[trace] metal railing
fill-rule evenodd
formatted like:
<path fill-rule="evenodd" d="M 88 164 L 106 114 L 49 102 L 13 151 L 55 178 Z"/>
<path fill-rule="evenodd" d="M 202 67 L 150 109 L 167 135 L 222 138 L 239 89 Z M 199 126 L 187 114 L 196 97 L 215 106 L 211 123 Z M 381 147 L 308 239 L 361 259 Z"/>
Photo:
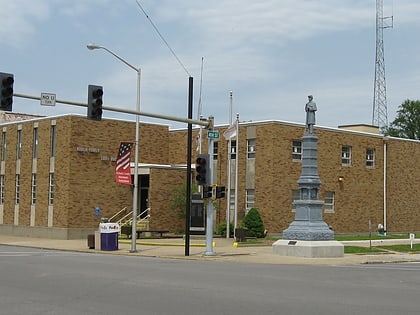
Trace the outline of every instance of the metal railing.
<path fill-rule="evenodd" d="M 111 217 L 109 218 L 109 222 L 112 222 L 115 218 L 119 217 L 122 213 L 127 211 L 127 207 L 125 207 L 123 208 L 116 213 Z"/>
<path fill-rule="evenodd" d="M 150 217 L 150 208 L 148 208 L 145 210 L 137 215 L 137 224 L 147 221 Z M 121 225 L 131 225 L 133 220 L 132 217 L 132 215 L 133 211 L 130 211 L 129 213 L 120 219 L 117 223 L 118 223 Z M 143 218 L 141 217 L 144 216 Z"/>

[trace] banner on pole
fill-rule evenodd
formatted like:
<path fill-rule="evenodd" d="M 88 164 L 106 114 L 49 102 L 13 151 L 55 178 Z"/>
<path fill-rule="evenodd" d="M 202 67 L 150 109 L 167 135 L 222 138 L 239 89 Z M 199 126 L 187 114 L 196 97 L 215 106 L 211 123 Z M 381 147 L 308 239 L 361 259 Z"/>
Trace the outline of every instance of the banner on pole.
<path fill-rule="evenodd" d="M 117 183 L 130 185 L 132 184 L 130 164 L 131 150 L 133 143 L 131 142 L 121 142 L 120 145 L 116 162 L 115 175 L 115 179 Z"/>

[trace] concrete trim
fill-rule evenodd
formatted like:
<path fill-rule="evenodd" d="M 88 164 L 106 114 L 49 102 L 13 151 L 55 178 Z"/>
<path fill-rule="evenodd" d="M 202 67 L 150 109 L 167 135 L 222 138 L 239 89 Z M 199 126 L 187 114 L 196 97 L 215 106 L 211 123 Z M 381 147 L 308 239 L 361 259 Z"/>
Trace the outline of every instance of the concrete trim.
<path fill-rule="evenodd" d="M 5 224 L 0 224 L 0 234 L 4 235 L 8 235 L 30 237 L 37 238 L 60 239 L 64 240 L 77 239 L 82 239 L 86 238 L 88 234 L 93 234 L 95 231 L 95 229 L 90 228 L 56 228 L 40 227 L 20 226 Z"/>

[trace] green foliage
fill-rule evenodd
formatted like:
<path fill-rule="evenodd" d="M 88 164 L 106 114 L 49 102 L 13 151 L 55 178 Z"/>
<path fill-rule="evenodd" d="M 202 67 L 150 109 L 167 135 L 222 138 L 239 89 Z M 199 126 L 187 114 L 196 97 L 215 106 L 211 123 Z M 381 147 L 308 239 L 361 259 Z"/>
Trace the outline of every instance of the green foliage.
<path fill-rule="evenodd" d="M 226 222 L 221 222 L 217 227 L 215 232 L 217 235 L 221 235 L 221 236 L 225 237 L 227 233 L 227 226 Z M 234 229 L 233 224 L 230 223 L 229 227 L 229 231 L 230 237 L 234 237 L 233 236 Z"/>
<path fill-rule="evenodd" d="M 344 249 L 344 253 L 347 254 L 362 254 L 377 253 L 381 253 L 385 251 L 378 248 L 373 247 L 373 248 L 357 246 L 345 246 Z"/>
<path fill-rule="evenodd" d="M 404 103 L 399 106 L 395 120 L 392 122 L 388 128 L 385 128 L 385 134 L 390 136 L 420 140 L 420 100 L 414 101 L 406 99 Z"/>
<path fill-rule="evenodd" d="M 251 208 L 248 213 L 244 216 L 243 223 L 244 225 L 247 230 L 247 236 L 252 237 L 263 238 L 265 235 L 265 230 L 263 222 L 257 209 L 255 208 Z"/>
<path fill-rule="evenodd" d="M 181 219 L 185 218 L 186 202 L 186 182 L 183 183 L 183 184 L 176 186 L 170 198 L 171 204 L 171 208 L 178 214 L 178 218 Z M 191 192 L 192 193 L 194 193 L 198 191 L 197 185 L 193 184 L 192 183 Z"/>

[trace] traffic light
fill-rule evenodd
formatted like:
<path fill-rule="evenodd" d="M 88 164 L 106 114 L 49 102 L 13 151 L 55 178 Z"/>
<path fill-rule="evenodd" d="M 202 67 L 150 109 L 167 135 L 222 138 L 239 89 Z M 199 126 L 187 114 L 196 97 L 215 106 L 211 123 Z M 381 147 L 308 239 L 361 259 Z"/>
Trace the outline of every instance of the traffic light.
<path fill-rule="evenodd" d="M 102 108 L 103 102 L 102 98 L 103 94 L 103 86 L 89 85 L 88 88 L 88 107 L 87 118 L 92 120 L 96 120 L 100 121 L 102 118 Z"/>
<path fill-rule="evenodd" d="M 213 187 L 211 186 L 203 186 L 203 199 L 210 198 L 212 198 L 212 193 Z"/>
<path fill-rule="evenodd" d="M 1 73 L 0 74 L 0 78 L 1 90 L 0 97 L 1 101 L 0 106 L 0 110 L 7 111 L 12 111 L 13 97 L 13 88 L 14 78 L 13 74 Z"/>
<path fill-rule="evenodd" d="M 224 198 L 225 196 L 225 186 L 217 186 L 216 189 L 216 199 L 220 198 Z"/>
<path fill-rule="evenodd" d="M 210 158 L 209 154 L 199 154 L 196 160 L 196 168 L 195 166 L 196 172 L 196 181 L 197 185 L 207 185 L 211 184 L 210 181 L 210 169 L 209 162 Z"/>

